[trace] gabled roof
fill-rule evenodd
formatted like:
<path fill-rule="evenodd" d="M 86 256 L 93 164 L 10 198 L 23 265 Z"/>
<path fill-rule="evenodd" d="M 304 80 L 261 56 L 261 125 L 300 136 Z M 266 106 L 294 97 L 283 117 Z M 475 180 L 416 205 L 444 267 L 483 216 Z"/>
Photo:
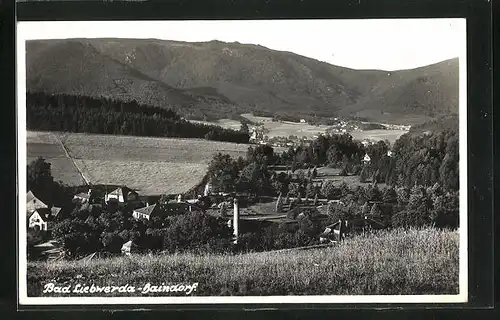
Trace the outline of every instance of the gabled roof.
<path fill-rule="evenodd" d="M 118 188 L 108 193 L 108 195 L 110 195 L 123 196 L 124 192 L 123 194 L 123 188 L 119 187 L 121 188 Z"/>
<path fill-rule="evenodd" d="M 36 198 L 32 192 L 31 190 L 29 191 L 28 192 L 26 196 L 26 201 L 27 203 L 34 199 L 35 198 Z"/>
<path fill-rule="evenodd" d="M 125 251 L 129 251 L 133 248 L 138 246 L 134 242 L 130 240 L 128 241 L 122 245 L 122 249 L 121 247 L 122 252 Z"/>
<path fill-rule="evenodd" d="M 48 222 L 49 219 L 48 216 L 50 213 L 51 212 L 47 209 L 49 208 L 40 208 L 33 211 L 29 212 L 28 213 L 28 218 L 29 218 L 36 213 L 44 222 Z"/>
<path fill-rule="evenodd" d="M 48 222 L 57 217 L 59 213 L 60 213 L 62 209 L 58 207 L 52 207 L 51 209 L 45 208 L 39 208 L 31 212 L 28 212 L 28 218 L 32 216 L 36 212 L 41 218 L 44 222 Z"/>
<path fill-rule="evenodd" d="M 133 190 L 126 187 L 120 187 L 106 194 L 111 195 L 113 195 L 118 197 L 122 196 L 126 201 L 128 194 L 133 193 L 137 194 L 137 192 Z"/>
<path fill-rule="evenodd" d="M 51 209 L 51 213 L 53 217 L 57 217 L 60 212 L 62 209 L 63 208 L 56 207 L 52 207 Z"/>
<path fill-rule="evenodd" d="M 157 204 L 154 204 L 149 206 L 133 210 L 136 212 L 149 216 L 154 212 L 157 207 Z"/>
<path fill-rule="evenodd" d="M 39 199 L 30 191 L 27 194 L 26 198 L 27 202 L 26 201 L 27 207 L 26 205 L 26 210 L 31 212 L 37 209 L 44 208 L 48 208 L 48 206 Z"/>
<path fill-rule="evenodd" d="M 91 196 L 87 193 L 78 193 L 80 194 L 76 194 L 74 197 L 82 198 L 85 199 L 89 199 L 90 197 Z"/>

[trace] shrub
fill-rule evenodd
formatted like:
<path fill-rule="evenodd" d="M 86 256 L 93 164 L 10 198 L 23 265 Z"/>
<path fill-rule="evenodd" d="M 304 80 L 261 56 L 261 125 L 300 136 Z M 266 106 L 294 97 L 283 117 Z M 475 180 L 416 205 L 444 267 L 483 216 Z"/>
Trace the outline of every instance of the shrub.
<path fill-rule="evenodd" d="M 321 190 L 321 194 L 330 200 L 340 198 L 341 194 L 339 188 L 335 187 L 335 186 L 332 181 L 325 181 L 327 182 L 323 183 Z"/>
<path fill-rule="evenodd" d="M 341 176 L 347 176 L 348 174 L 348 173 L 345 167 L 343 167 L 339 173 L 338 175 Z"/>
<path fill-rule="evenodd" d="M 102 242 L 104 250 L 111 253 L 120 253 L 124 241 L 118 234 L 114 233 L 104 233 L 102 237 Z"/>
<path fill-rule="evenodd" d="M 291 220 L 295 220 L 299 213 L 300 209 L 299 207 L 294 207 L 287 211 L 287 218 Z"/>
<path fill-rule="evenodd" d="M 163 240 L 163 246 L 165 250 L 173 252 L 180 250 L 192 250 L 204 246 L 208 243 L 215 244 L 214 239 L 223 240 L 229 240 L 232 236 L 232 230 L 221 220 L 203 213 L 193 212 L 184 215 L 173 217 L 170 224 L 165 231 Z"/>
<path fill-rule="evenodd" d="M 439 228 L 451 228 L 453 229 L 459 227 L 459 202 L 458 193 L 451 194 L 449 193 L 445 195 L 440 195 L 435 197 L 433 203 L 433 209 L 430 217 L 435 226 Z"/>
<path fill-rule="evenodd" d="M 361 183 L 365 183 L 367 181 L 368 177 L 368 168 L 365 166 L 364 165 L 360 172 L 360 181 Z"/>
<path fill-rule="evenodd" d="M 254 251 L 259 251 L 259 248 L 260 250 L 262 245 L 261 238 L 257 233 L 253 232 L 248 232 L 240 235 L 238 241 L 238 248 L 243 251 L 245 252 Z"/>
<path fill-rule="evenodd" d="M 311 238 L 313 238 L 317 235 L 319 234 L 319 224 L 317 220 L 312 217 L 311 218 L 311 213 L 305 212 L 305 215 L 301 216 L 299 220 L 298 219 L 299 230 L 303 232 L 303 233 Z"/>

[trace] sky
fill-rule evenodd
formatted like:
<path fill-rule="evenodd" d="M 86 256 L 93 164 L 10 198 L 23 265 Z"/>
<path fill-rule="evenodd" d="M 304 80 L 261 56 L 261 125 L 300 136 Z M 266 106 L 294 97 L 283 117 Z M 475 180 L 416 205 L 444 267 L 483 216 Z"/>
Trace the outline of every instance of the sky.
<path fill-rule="evenodd" d="M 337 65 L 355 69 L 377 69 L 389 71 L 414 68 L 435 63 L 465 54 L 466 36 L 465 19 L 359 19 L 355 20 L 300 20 L 180 21 L 74 21 L 19 22 L 18 33 L 25 39 L 99 38 L 104 37 L 129 38 L 151 38 L 195 42 L 201 42 L 215 40 L 255 44 L 261 45 L 275 50 L 288 51 Z"/>

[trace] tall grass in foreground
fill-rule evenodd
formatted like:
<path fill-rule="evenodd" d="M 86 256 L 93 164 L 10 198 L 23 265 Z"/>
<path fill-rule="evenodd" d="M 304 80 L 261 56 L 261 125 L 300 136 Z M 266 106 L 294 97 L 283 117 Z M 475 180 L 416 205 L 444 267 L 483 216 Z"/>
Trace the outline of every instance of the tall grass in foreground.
<path fill-rule="evenodd" d="M 231 255 L 200 255 L 184 254 L 149 256 L 145 255 L 92 260 L 87 264 L 75 261 L 45 262 L 28 262 L 28 296 L 42 296 L 42 288 L 48 281 L 60 284 L 131 285 L 141 286 L 149 282 L 153 285 L 199 282 L 198 289 L 191 294 L 200 296 L 213 295 L 399 295 L 428 294 L 458 294 L 459 264 L 459 232 L 432 229 L 408 230 L 394 230 L 353 238 L 338 246 L 334 247 L 300 251 L 272 252 Z M 165 293 L 160 295 L 185 295 L 185 293 Z M 104 295 L 126 295 L 124 292 Z"/>

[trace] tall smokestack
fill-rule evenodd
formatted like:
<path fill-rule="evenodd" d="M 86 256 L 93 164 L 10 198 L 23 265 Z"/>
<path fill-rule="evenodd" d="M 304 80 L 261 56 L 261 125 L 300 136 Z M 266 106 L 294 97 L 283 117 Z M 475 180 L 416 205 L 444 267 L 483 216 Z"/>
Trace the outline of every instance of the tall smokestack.
<path fill-rule="evenodd" d="M 236 198 L 234 198 L 234 204 L 233 223 L 233 229 L 234 239 L 235 237 L 234 243 L 237 244 L 238 240 L 238 236 L 239 218 L 239 206 L 238 199 Z"/>

